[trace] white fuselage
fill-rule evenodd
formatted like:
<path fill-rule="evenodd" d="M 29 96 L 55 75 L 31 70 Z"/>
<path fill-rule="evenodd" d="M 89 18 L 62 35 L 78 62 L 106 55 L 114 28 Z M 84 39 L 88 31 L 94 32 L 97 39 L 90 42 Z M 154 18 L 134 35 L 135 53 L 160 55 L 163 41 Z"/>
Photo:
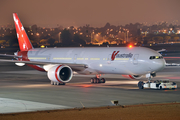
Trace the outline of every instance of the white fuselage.
<path fill-rule="evenodd" d="M 149 73 L 156 72 L 164 68 L 165 64 L 165 60 L 163 58 L 161 59 L 150 59 L 150 56 L 162 56 L 157 52 L 148 48 L 140 47 L 135 47 L 131 48 L 125 47 L 88 47 L 86 48 L 40 48 L 29 50 L 27 54 L 29 60 L 31 61 L 35 61 L 57 63 L 63 64 L 67 63 L 78 64 L 84 64 L 88 67 L 87 68 L 77 71 L 78 72 L 82 74 L 115 74 L 140 75 Z M 76 68 L 73 69 L 76 70 Z M 116 55 L 114 54 L 117 53 Z M 114 55 L 114 60 L 113 58 Z"/>

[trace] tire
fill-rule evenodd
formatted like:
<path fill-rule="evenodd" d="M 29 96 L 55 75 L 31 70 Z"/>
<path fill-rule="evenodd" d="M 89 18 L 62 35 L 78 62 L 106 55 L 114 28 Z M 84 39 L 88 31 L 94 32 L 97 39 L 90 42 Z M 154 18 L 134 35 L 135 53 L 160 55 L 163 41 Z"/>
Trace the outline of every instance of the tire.
<path fill-rule="evenodd" d="M 139 81 L 138 84 L 139 89 L 141 89 L 141 81 Z"/>
<path fill-rule="evenodd" d="M 144 89 L 143 84 L 143 82 L 141 81 L 139 81 L 138 84 L 139 89 Z"/>
<path fill-rule="evenodd" d="M 138 82 L 138 86 L 139 88 L 140 84 L 141 81 Z"/>
<path fill-rule="evenodd" d="M 55 82 L 51 81 L 51 85 L 54 85 L 54 83 Z"/>
<path fill-rule="evenodd" d="M 94 82 L 95 83 L 97 83 L 97 79 L 95 77 Z"/>
<path fill-rule="evenodd" d="M 61 83 L 61 85 L 65 85 L 67 83 Z"/>
<path fill-rule="evenodd" d="M 94 78 L 91 78 L 91 83 L 94 83 Z"/>
<path fill-rule="evenodd" d="M 102 78 L 101 81 L 101 83 L 105 83 L 106 82 L 104 78 Z"/>
<path fill-rule="evenodd" d="M 100 83 L 100 79 L 98 77 L 96 80 L 97 83 Z"/>
<path fill-rule="evenodd" d="M 139 87 L 139 89 L 144 89 L 143 85 L 141 84 Z"/>
<path fill-rule="evenodd" d="M 162 86 L 160 86 L 160 90 L 162 90 Z"/>
<path fill-rule="evenodd" d="M 55 81 L 53 85 L 56 85 L 56 83 Z"/>

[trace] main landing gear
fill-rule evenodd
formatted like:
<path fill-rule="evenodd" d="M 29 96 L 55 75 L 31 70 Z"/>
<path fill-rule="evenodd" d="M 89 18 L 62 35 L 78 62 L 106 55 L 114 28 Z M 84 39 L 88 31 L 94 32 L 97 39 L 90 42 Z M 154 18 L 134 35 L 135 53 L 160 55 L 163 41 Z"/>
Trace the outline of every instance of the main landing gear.
<path fill-rule="evenodd" d="M 62 83 L 51 81 L 51 85 L 65 85 L 65 83 Z"/>
<path fill-rule="evenodd" d="M 100 75 L 96 75 L 96 77 L 95 78 L 91 78 L 91 83 L 105 83 L 106 82 L 105 78 L 101 78 L 100 80 L 101 73 Z"/>

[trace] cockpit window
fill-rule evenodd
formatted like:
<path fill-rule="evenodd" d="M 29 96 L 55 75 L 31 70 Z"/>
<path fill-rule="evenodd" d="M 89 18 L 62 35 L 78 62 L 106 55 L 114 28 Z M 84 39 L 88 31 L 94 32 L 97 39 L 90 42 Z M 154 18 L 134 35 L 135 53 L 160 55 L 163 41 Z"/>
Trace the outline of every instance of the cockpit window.
<path fill-rule="evenodd" d="M 161 56 L 150 56 L 149 60 L 150 59 L 163 59 L 163 57 Z"/>

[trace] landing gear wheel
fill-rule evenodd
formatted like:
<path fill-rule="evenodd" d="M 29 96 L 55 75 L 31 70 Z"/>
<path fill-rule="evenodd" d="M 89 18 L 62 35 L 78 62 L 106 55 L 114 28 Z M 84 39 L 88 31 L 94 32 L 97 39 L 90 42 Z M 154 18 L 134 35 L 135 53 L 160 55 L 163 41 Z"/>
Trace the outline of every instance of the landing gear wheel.
<path fill-rule="evenodd" d="M 91 83 L 94 83 L 94 78 L 91 78 Z"/>
<path fill-rule="evenodd" d="M 62 83 L 51 81 L 51 85 L 65 85 L 65 83 Z"/>
<path fill-rule="evenodd" d="M 91 78 L 90 82 L 93 83 L 105 83 L 106 82 L 105 78 L 100 79 L 98 78 Z"/>
<path fill-rule="evenodd" d="M 97 78 L 96 81 L 97 83 L 101 83 L 99 78 Z"/>
<path fill-rule="evenodd" d="M 94 83 L 97 83 L 97 78 L 95 78 L 94 81 Z"/>
<path fill-rule="evenodd" d="M 139 89 L 144 89 L 143 84 L 145 84 L 141 81 L 139 81 L 138 84 Z"/>
<path fill-rule="evenodd" d="M 51 85 L 54 85 L 54 83 L 55 82 L 51 81 Z"/>
<path fill-rule="evenodd" d="M 162 90 L 162 86 L 160 86 L 160 90 Z"/>
<path fill-rule="evenodd" d="M 63 84 L 59 84 L 61 85 L 65 85 L 67 83 L 61 83 Z"/>
<path fill-rule="evenodd" d="M 106 82 L 104 78 L 102 78 L 101 81 L 101 83 L 105 83 Z"/>
<path fill-rule="evenodd" d="M 56 83 L 55 81 L 53 85 L 56 85 Z"/>

